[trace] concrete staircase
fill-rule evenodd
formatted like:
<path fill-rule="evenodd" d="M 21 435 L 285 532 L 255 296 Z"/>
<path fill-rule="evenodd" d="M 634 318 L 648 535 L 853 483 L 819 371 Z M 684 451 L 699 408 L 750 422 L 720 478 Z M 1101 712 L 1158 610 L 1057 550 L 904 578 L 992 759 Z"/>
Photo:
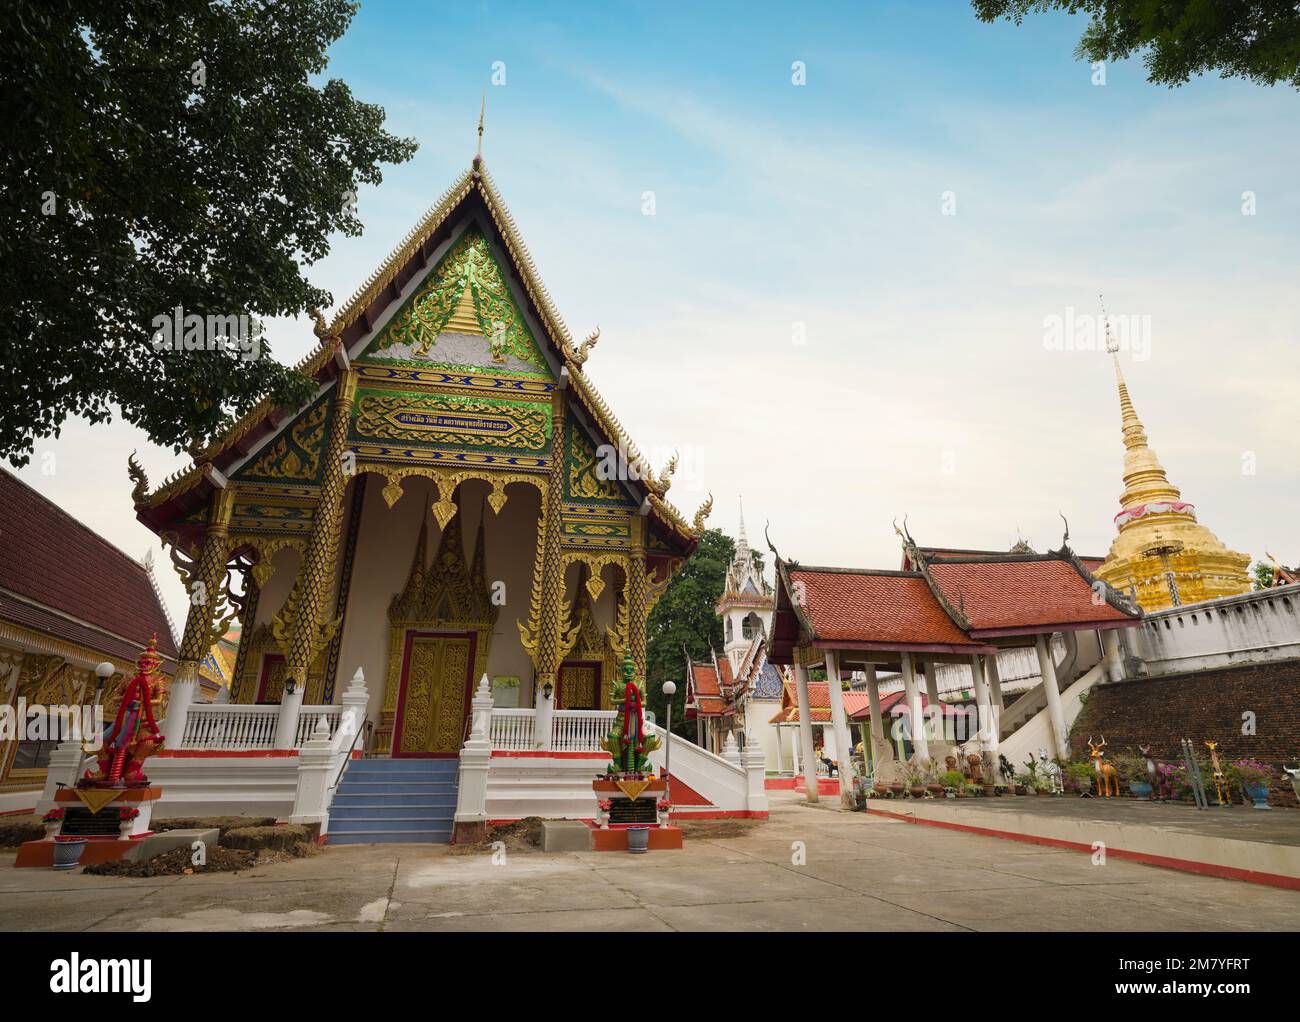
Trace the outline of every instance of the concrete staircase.
<path fill-rule="evenodd" d="M 350 761 L 332 801 L 326 840 L 328 844 L 422 843 L 450 843 L 458 792 L 459 759 L 401 759 L 371 758 Z"/>

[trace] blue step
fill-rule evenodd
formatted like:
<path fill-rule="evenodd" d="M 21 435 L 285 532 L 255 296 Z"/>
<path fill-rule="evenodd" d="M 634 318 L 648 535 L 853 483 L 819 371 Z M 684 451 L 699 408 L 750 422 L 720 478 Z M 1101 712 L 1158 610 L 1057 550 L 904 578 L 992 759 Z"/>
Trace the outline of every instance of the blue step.
<path fill-rule="evenodd" d="M 333 844 L 390 843 L 446 843 L 450 841 L 458 790 L 459 760 L 454 759 L 362 759 L 350 761 L 331 805 L 327 842 Z"/>
<path fill-rule="evenodd" d="M 397 843 L 405 844 L 450 843 L 451 829 L 449 824 L 446 828 L 426 831 L 384 831 L 380 830 L 351 833 L 343 833 L 336 835 L 332 832 L 328 834 L 328 843 L 333 845 Z"/>

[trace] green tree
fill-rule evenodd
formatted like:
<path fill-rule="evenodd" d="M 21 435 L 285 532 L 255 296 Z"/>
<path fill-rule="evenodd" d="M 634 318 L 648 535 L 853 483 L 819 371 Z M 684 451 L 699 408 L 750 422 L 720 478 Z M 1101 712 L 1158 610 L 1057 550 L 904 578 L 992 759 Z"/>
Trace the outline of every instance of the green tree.
<path fill-rule="evenodd" d="M 178 451 L 209 438 L 267 393 L 291 405 L 310 393 L 310 381 L 261 352 L 157 350 L 153 336 L 176 307 L 200 317 L 294 315 L 331 304 L 331 295 L 309 283 L 301 270 L 327 254 L 330 233 L 360 234 L 355 191 L 381 180 L 380 165 L 409 160 L 416 145 L 385 132 L 383 108 L 356 100 L 344 81 L 323 78 L 327 48 L 345 32 L 357 8 L 351 0 L 11 0 L 0 6 L 0 118 L 6 137 L 0 156 L 0 345 L 6 372 L 0 386 L 0 456 L 25 464 L 36 439 L 57 433 L 68 415 L 106 422 L 116 409 L 158 443 Z"/>
<path fill-rule="evenodd" d="M 971 0 L 978 19 L 989 23 L 1004 17 L 1019 25 L 1028 14 L 1058 10 L 1092 17 L 1075 51 L 1077 59 L 1091 61 L 1116 61 L 1141 52 L 1150 83 L 1177 87 L 1195 75 L 1216 72 L 1222 77 L 1241 77 L 1268 86 L 1282 82 L 1300 89 L 1300 6 L 1293 0 Z"/>
<path fill-rule="evenodd" d="M 726 572 L 735 552 L 734 540 L 717 529 L 704 531 L 697 549 L 676 574 L 647 620 L 647 705 L 661 725 L 665 721 L 666 701 L 662 691 L 663 683 L 671 679 L 677 684 L 673 710 L 673 732 L 685 736 L 694 735 L 694 726 L 687 727 L 684 717 L 688 653 L 693 661 L 710 660 L 712 650 L 721 650 L 723 639 L 722 622 L 714 610 L 725 586 Z"/>
<path fill-rule="evenodd" d="M 1271 565 L 1263 561 L 1256 561 L 1251 570 L 1253 577 L 1253 590 L 1260 590 L 1272 588 L 1275 571 Z"/>

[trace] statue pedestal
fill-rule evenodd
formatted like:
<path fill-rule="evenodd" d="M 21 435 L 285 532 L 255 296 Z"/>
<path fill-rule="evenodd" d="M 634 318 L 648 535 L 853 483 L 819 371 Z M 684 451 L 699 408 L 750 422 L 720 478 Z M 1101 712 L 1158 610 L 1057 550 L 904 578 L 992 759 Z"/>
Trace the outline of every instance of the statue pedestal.
<path fill-rule="evenodd" d="M 669 808 L 660 809 L 659 804 L 669 790 L 664 778 L 647 778 L 642 780 L 598 778 L 592 782 L 598 805 L 598 815 L 593 827 L 592 846 L 595 851 L 626 851 L 628 847 L 627 830 L 634 827 L 649 828 L 649 846 L 650 850 L 677 849 L 682 848 L 682 834 L 679 828 L 669 825 Z"/>
<path fill-rule="evenodd" d="M 83 837 L 88 841 L 79 863 L 85 865 L 122 859 L 138 843 L 153 833 L 150 824 L 153 803 L 162 797 L 162 788 L 150 787 L 113 789 L 109 788 L 58 789 L 55 795 L 56 806 L 66 812 L 57 829 L 46 839 L 26 842 L 20 846 L 15 867 L 48 867 L 53 863 L 54 836 Z M 138 815 L 128 821 L 121 818 L 122 809 L 138 809 Z M 106 799 L 114 795 L 111 801 L 100 803 L 100 799 Z"/>

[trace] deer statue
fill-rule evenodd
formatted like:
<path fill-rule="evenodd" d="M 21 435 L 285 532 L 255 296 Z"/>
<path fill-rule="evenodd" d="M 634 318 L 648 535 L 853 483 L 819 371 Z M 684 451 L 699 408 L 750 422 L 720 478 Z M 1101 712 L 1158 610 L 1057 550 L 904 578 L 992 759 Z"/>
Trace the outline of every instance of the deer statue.
<path fill-rule="evenodd" d="M 1060 765 L 1051 758 L 1046 747 L 1039 750 L 1039 757 L 1041 773 L 1048 779 L 1050 790 L 1053 795 L 1064 793 L 1064 789 Z"/>
<path fill-rule="evenodd" d="M 1217 751 L 1217 742 L 1207 740 L 1204 744 L 1210 751 L 1212 775 L 1216 791 L 1216 795 L 1219 805 L 1231 805 L 1230 789 L 1225 777 Z"/>
<path fill-rule="evenodd" d="M 1158 800 L 1161 796 L 1160 781 L 1154 760 L 1151 754 L 1151 745 L 1138 745 L 1139 753 L 1145 758 L 1149 785 L 1150 783 L 1152 791 L 1151 800 Z"/>
<path fill-rule="evenodd" d="M 1293 768 L 1288 768 L 1283 765 L 1282 770 L 1290 777 L 1292 786 L 1298 800 L 1300 800 L 1300 766 Z"/>
<path fill-rule="evenodd" d="M 1104 754 L 1103 749 L 1107 742 L 1102 734 L 1100 743 L 1094 744 L 1090 736 L 1087 742 L 1090 752 L 1090 756 L 1097 776 L 1098 796 L 1106 798 L 1119 796 L 1118 776 L 1114 767 L 1101 761 Z"/>

